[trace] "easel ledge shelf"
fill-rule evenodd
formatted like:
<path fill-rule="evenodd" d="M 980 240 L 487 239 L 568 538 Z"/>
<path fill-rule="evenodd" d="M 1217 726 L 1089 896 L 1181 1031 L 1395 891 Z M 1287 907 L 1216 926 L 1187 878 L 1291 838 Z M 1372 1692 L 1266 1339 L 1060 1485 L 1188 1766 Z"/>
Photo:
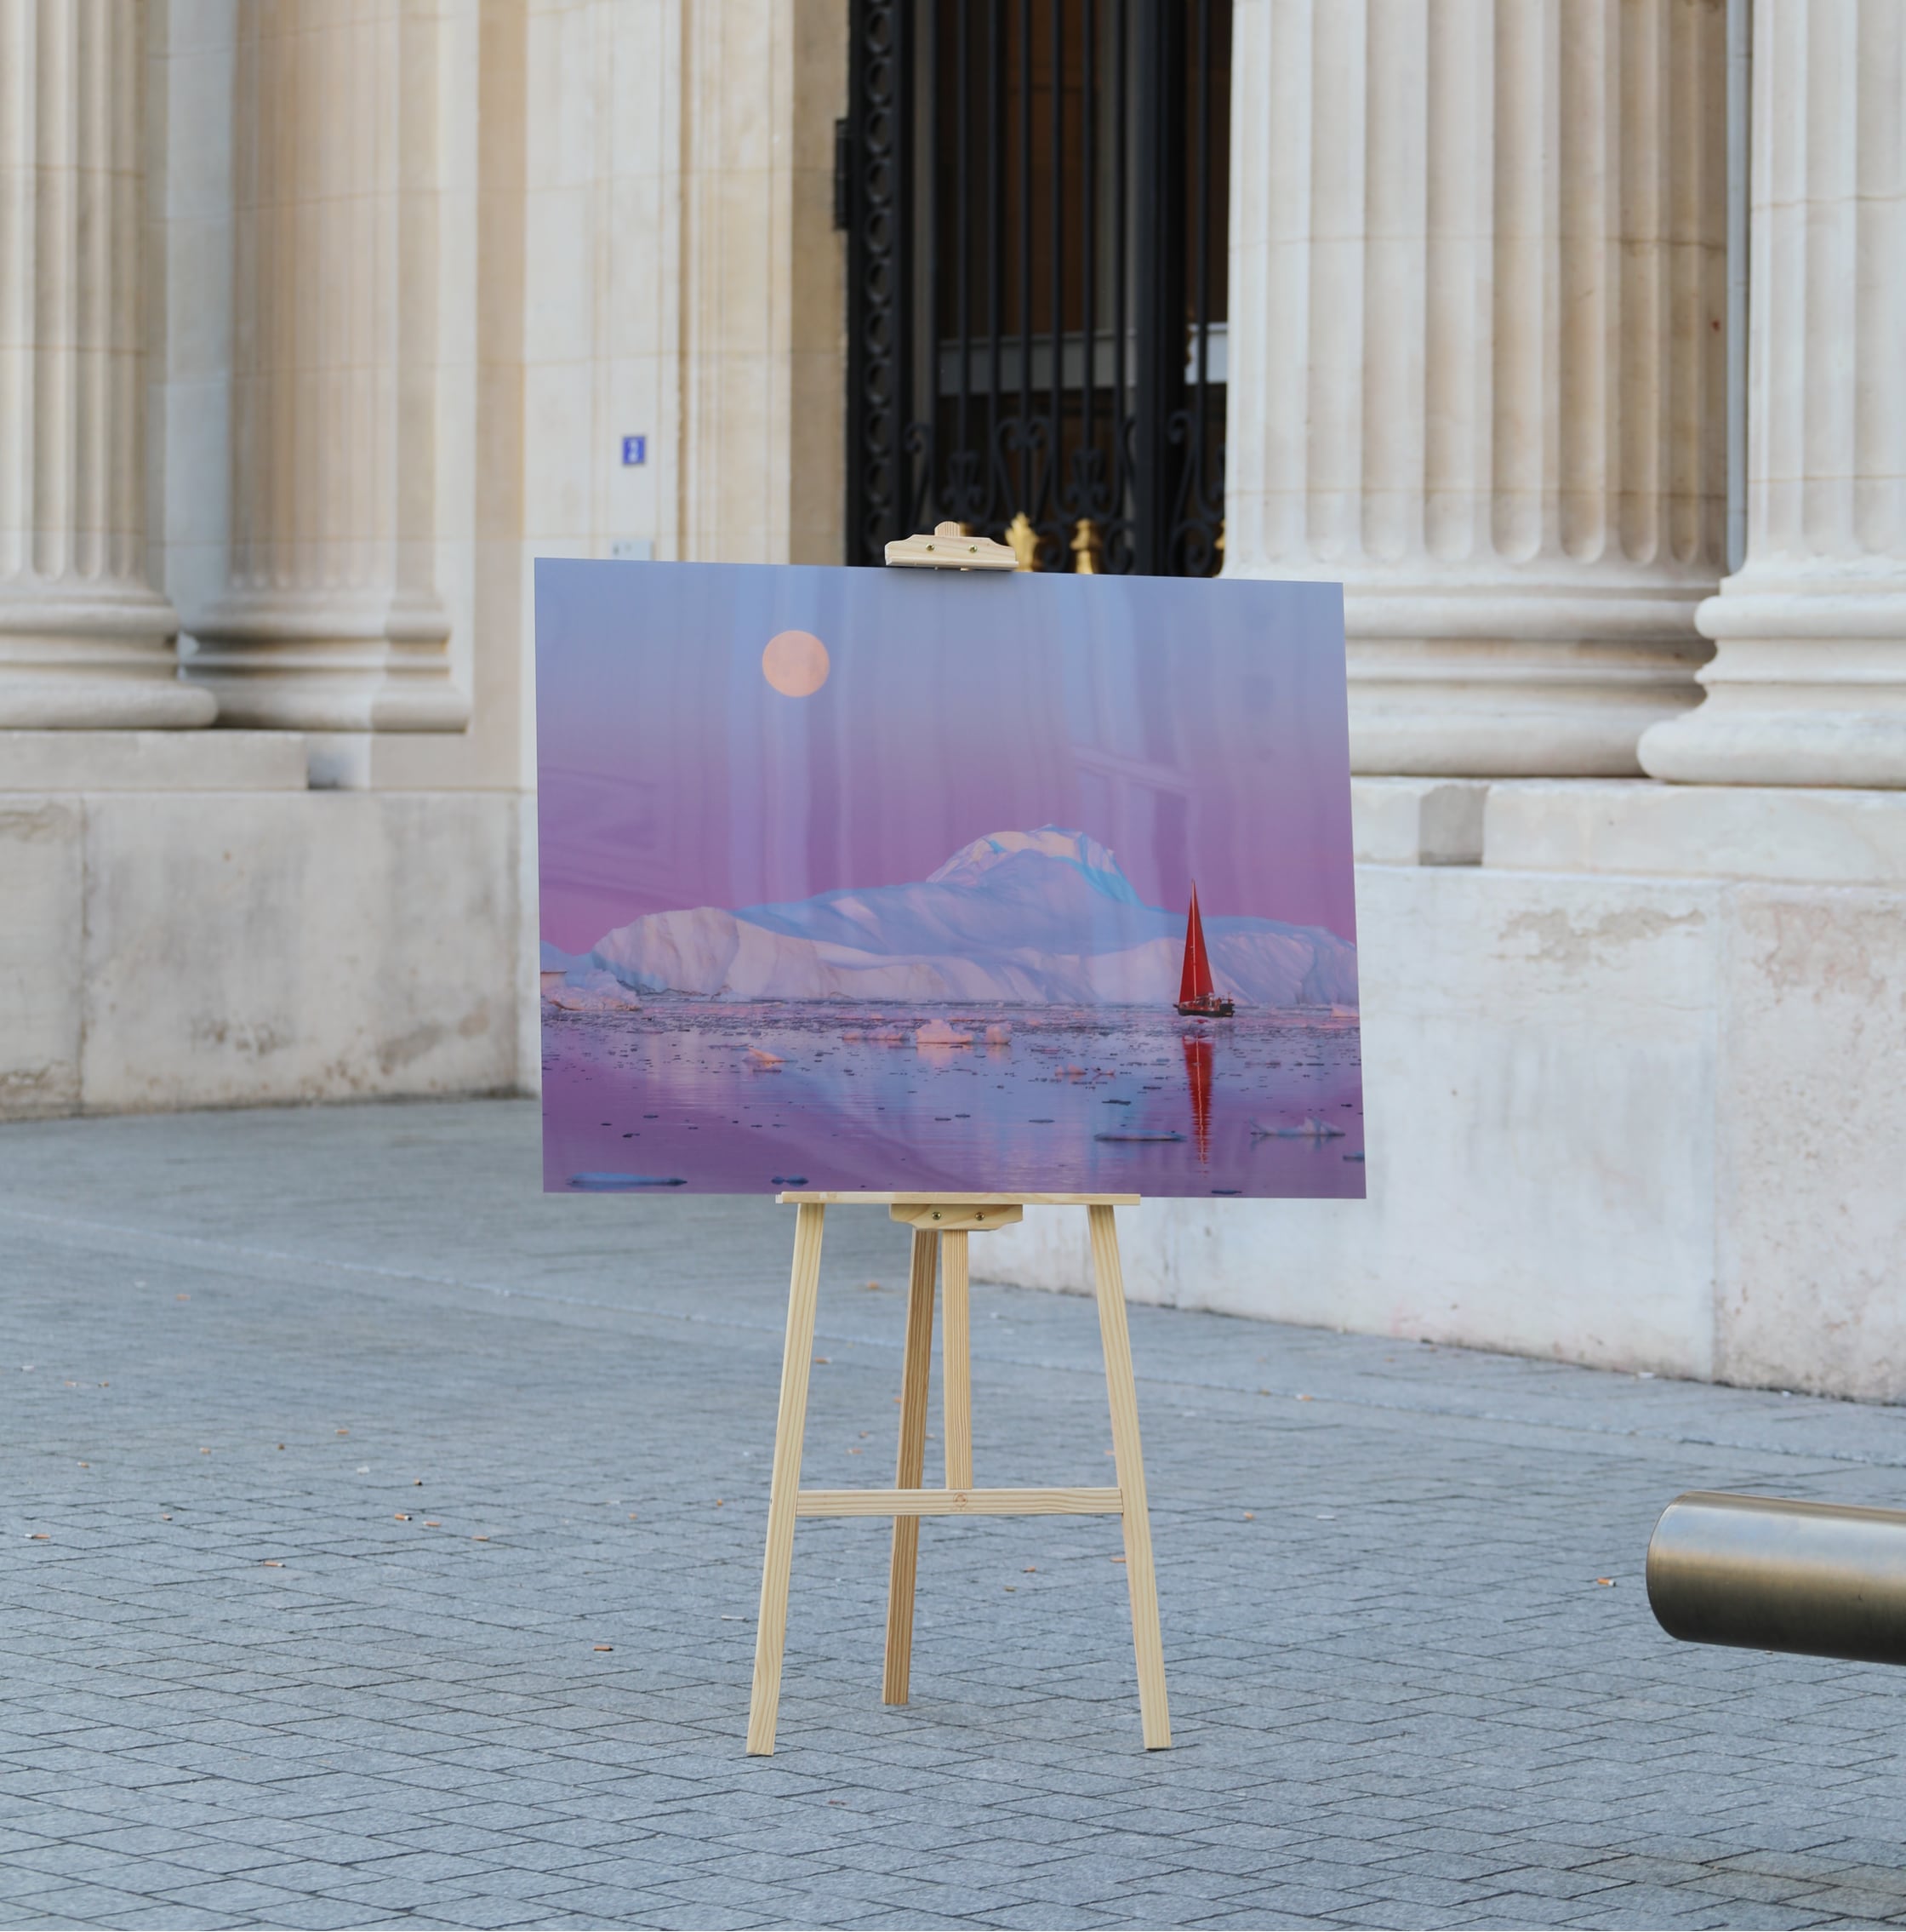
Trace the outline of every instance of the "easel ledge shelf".
<path fill-rule="evenodd" d="M 925 1207 L 953 1205 L 1102 1206 L 1110 1208 L 1139 1205 L 1143 1197 L 1138 1194 L 1097 1194 L 1050 1192 L 990 1193 L 970 1192 L 790 1192 L 776 1196 L 778 1204 L 853 1205 L 908 1204 Z"/>

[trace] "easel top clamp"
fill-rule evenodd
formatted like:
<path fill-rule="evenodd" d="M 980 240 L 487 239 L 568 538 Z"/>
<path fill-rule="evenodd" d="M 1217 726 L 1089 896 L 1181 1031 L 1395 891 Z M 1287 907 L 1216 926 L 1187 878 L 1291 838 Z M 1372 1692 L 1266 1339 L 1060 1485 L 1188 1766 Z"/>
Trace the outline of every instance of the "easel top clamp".
<path fill-rule="evenodd" d="M 1144 1747 L 1166 1748 L 1171 1741 L 1149 1516 L 1114 1209 L 1139 1203 L 1137 1193 L 785 1191 L 776 1199 L 797 1209 L 747 1745 L 749 1755 L 771 1755 L 774 1747 L 796 1521 L 798 1517 L 890 1517 L 893 1520 L 883 1702 L 908 1702 L 920 1519 L 924 1515 L 1117 1515 L 1121 1523 Z M 1020 1222 L 1026 1205 L 1083 1206 L 1087 1211 L 1117 1483 L 1115 1486 L 981 1489 L 974 1487 L 970 1377 L 968 1236 Z M 802 1489 L 800 1479 L 808 1379 L 813 1349 L 824 1216 L 829 1205 L 887 1205 L 891 1218 L 913 1228 L 896 1481 L 893 1489 Z M 1015 570 L 1019 560 L 1009 547 L 944 522 L 933 532 L 889 543 L 885 556 L 892 565 L 959 570 Z M 944 1272 L 943 1403 L 945 1481 L 939 1489 L 922 1485 L 936 1280 Z"/>
<path fill-rule="evenodd" d="M 963 570 L 1017 570 L 1019 559 L 1009 546 L 984 536 L 967 534 L 957 522 L 941 522 L 932 534 L 917 534 L 891 541 L 885 546 L 885 561 L 889 566 Z"/>

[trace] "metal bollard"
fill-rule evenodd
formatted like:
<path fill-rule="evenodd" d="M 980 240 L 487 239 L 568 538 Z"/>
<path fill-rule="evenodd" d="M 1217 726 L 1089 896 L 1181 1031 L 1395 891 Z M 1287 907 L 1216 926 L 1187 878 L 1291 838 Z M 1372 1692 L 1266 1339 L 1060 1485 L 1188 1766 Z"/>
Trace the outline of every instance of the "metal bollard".
<path fill-rule="evenodd" d="M 1647 1546 L 1646 1581 L 1650 1605 L 1663 1629 L 1676 1639 L 1878 1663 L 1906 1664 L 1906 1513 L 1743 1495 L 1691 1491 L 1671 1502 L 1660 1517 Z"/>

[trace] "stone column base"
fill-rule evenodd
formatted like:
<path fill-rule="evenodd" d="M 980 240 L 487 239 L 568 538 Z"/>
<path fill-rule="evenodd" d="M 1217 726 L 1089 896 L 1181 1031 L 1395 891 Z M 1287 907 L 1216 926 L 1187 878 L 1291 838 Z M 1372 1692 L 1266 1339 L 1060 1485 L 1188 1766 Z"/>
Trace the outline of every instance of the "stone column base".
<path fill-rule="evenodd" d="M 1716 658 L 1699 676 L 1709 694 L 1697 710 L 1649 729 L 1641 745 L 1641 765 L 1653 777 L 1678 782 L 1906 789 L 1906 591 L 1867 593 L 1721 595 L 1702 604 L 1700 628 L 1720 643 Z"/>
<path fill-rule="evenodd" d="M 193 631 L 182 657 L 191 683 L 214 694 L 221 717 L 229 724 L 321 734 L 360 734 L 376 731 L 461 731 L 470 722 L 470 699 L 451 682 L 448 649 L 449 618 L 433 600 L 380 595 L 282 592 L 244 594 L 228 599 Z"/>
<path fill-rule="evenodd" d="M 0 595 L 0 729 L 71 729 L 91 730 L 199 728 L 212 723 L 217 710 L 214 694 L 181 682 L 173 645 L 177 620 L 168 601 L 140 586 L 34 595 Z"/>
<path fill-rule="evenodd" d="M 1345 587 L 1351 768 L 1358 773 L 1449 777 L 1640 777 L 1636 746 L 1646 730 L 1698 703 L 1696 672 L 1712 648 L 1693 629 L 1693 614 L 1701 592 L 1618 585 L 1600 592 L 1575 584 L 1508 592 L 1485 586 L 1378 591 L 1350 580 Z"/>

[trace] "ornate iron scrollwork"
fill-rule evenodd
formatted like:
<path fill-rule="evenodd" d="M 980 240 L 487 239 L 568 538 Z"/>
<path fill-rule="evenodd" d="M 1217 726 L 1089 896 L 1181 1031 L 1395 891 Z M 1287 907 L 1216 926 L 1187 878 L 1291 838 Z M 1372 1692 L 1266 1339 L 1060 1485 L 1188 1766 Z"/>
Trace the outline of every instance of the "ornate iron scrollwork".
<path fill-rule="evenodd" d="M 1220 0 L 853 0 L 852 103 L 839 153 L 850 177 L 840 198 L 850 229 L 848 561 L 877 563 L 889 539 L 947 520 L 1012 544 L 1028 568 L 1097 573 L 1213 574 L 1222 562 L 1226 217 L 1230 4 Z"/>

